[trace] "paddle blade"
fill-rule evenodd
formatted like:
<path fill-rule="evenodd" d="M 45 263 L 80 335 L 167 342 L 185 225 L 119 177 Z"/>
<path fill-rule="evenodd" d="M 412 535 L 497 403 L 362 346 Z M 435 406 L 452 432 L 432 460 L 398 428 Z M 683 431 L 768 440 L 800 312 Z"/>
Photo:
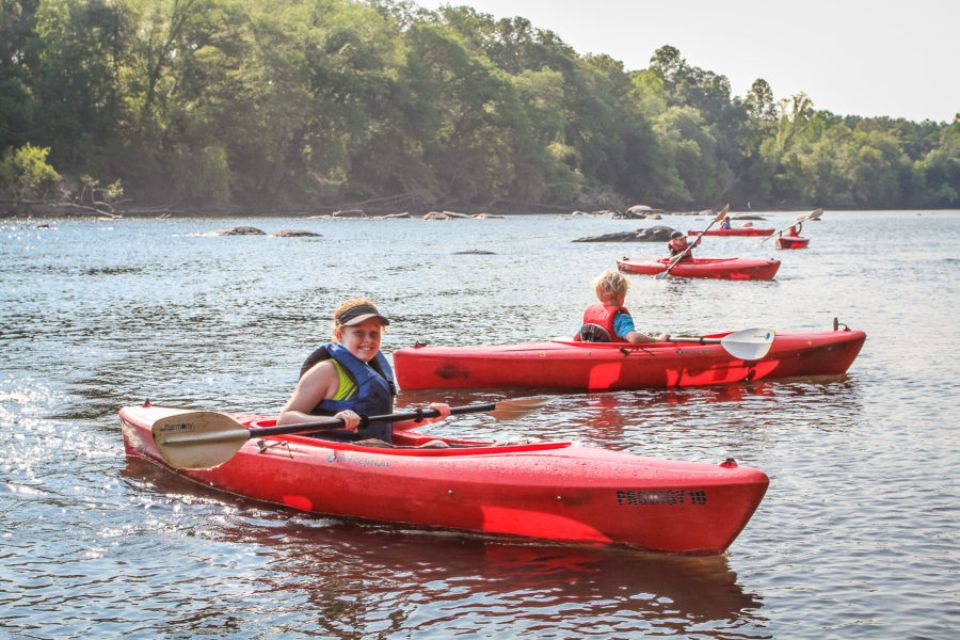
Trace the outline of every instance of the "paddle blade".
<path fill-rule="evenodd" d="M 209 469 L 229 461 L 250 437 L 249 431 L 245 427 L 228 416 L 214 412 L 197 411 L 181 413 L 162 418 L 154 422 L 152 429 L 153 438 L 159 453 L 171 467 L 183 469 Z"/>
<path fill-rule="evenodd" d="M 723 220 L 726 216 L 729 211 L 729 202 L 720 210 L 714 218 L 714 222 L 719 222 Z"/>
<path fill-rule="evenodd" d="M 766 356 L 772 346 L 775 335 L 775 330 L 764 328 L 753 328 L 739 331 L 729 334 L 720 340 L 720 344 L 728 353 L 736 358 L 746 361 L 758 360 Z"/>
<path fill-rule="evenodd" d="M 509 420 L 521 418 L 534 412 L 538 411 L 551 401 L 547 398 L 520 398 L 501 401 L 497 402 L 494 410 L 487 413 L 497 420 Z"/>

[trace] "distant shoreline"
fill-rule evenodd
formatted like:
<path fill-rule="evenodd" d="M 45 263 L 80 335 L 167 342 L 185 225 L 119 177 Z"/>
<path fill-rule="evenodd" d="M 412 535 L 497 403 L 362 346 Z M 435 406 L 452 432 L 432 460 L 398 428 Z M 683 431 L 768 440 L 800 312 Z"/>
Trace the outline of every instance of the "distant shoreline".
<path fill-rule="evenodd" d="M 654 208 L 648 213 L 631 215 L 620 209 L 571 207 L 547 205 L 532 205 L 526 210 L 493 207 L 474 211 L 475 207 L 469 207 L 462 210 L 444 209 L 404 211 L 319 208 L 315 210 L 293 209 L 266 212 L 235 208 L 225 209 L 155 206 L 131 207 L 115 207 L 110 211 L 68 203 L 0 203 L 0 219 L 90 219 L 101 220 L 124 219 L 191 218 L 214 219 L 249 218 L 355 219 L 403 218 L 419 219 L 432 212 L 447 212 L 453 217 L 473 217 L 483 214 L 499 216 L 553 215 L 595 217 L 615 217 L 631 220 L 654 220 L 658 216 L 696 216 L 709 214 L 710 209 L 691 210 L 687 209 Z M 733 216 L 746 216 L 757 212 L 770 213 L 809 211 L 816 207 L 809 205 L 790 206 L 749 209 L 730 208 Z M 840 208 L 827 208 L 830 212 L 876 210 L 900 211 L 904 210 L 933 211 L 945 209 L 900 208 L 882 209 Z"/>

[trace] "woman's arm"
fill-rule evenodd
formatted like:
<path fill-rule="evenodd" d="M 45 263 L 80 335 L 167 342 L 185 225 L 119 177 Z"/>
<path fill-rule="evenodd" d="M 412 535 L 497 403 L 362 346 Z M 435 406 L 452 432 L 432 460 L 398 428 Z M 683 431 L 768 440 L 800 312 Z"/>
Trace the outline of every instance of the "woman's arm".
<path fill-rule="evenodd" d="M 333 363 L 329 360 L 320 362 L 305 373 L 296 386 L 291 396 L 279 414 L 277 424 L 282 425 L 314 421 L 316 416 L 309 413 L 323 400 L 333 398 L 339 387 L 339 377 Z"/>
<path fill-rule="evenodd" d="M 433 418 L 424 418 L 420 421 L 414 420 L 410 420 L 394 423 L 394 429 L 402 431 L 411 429 L 428 424 L 441 421 L 449 417 L 451 410 L 449 405 L 445 403 L 431 403 L 428 408 L 440 411 L 440 416 Z"/>

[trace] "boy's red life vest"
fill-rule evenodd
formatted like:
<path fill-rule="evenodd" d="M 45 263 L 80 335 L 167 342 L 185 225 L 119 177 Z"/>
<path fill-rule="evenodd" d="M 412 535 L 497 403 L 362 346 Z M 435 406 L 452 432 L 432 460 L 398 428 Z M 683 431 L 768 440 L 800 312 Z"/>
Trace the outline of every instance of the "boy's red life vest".
<path fill-rule="evenodd" d="M 685 238 L 676 238 L 678 239 L 673 239 L 668 242 L 668 247 L 671 257 L 675 256 L 686 250 L 689 246 Z M 692 259 L 692 249 L 687 252 L 681 260 Z"/>
<path fill-rule="evenodd" d="M 615 334 L 614 321 L 618 313 L 630 313 L 625 307 L 614 305 L 605 305 L 598 303 L 586 308 L 583 315 L 582 326 L 575 339 L 584 341 L 597 342 L 621 341 Z"/>

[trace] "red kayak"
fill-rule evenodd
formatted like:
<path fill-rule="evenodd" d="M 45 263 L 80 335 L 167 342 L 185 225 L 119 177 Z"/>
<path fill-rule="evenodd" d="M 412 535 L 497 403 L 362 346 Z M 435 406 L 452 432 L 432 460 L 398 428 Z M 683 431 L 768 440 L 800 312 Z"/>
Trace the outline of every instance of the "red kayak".
<path fill-rule="evenodd" d="M 698 230 L 690 230 L 687 232 L 688 236 L 704 235 L 709 236 L 772 236 L 776 230 L 772 228 L 746 227 L 738 227 L 740 228 L 722 229 L 709 229 L 702 232 Z"/>
<path fill-rule="evenodd" d="M 770 259 L 736 258 L 693 258 L 681 260 L 668 274 L 677 277 L 740 280 L 772 280 L 781 265 L 780 260 Z M 670 258 L 647 258 L 631 259 L 625 257 L 617 261 L 619 270 L 624 273 L 648 275 L 656 275 L 666 271 L 670 263 Z"/>
<path fill-rule="evenodd" d="M 617 544 L 664 552 L 707 554 L 723 553 L 745 526 L 765 494 L 769 480 L 762 471 L 728 462 L 713 464 L 661 460 L 558 442 L 510 445 L 443 439 L 447 448 L 420 448 L 436 438 L 397 430 L 394 446 L 372 447 L 295 435 L 252 438 L 226 463 L 208 470 L 173 469 L 165 462 L 153 438 L 152 427 L 157 419 L 191 413 L 181 409 L 146 406 L 122 407 L 120 417 L 126 454 L 155 462 L 201 484 L 232 494 L 301 511 L 369 520 L 578 543 Z M 271 426 L 276 420 L 256 416 L 233 415 L 243 426 Z M 174 427 L 191 429 L 190 423 Z"/>
<path fill-rule="evenodd" d="M 639 344 L 586 342 L 558 340 L 499 346 L 451 347 L 408 347 L 393 352 L 394 368 L 400 387 L 406 390 L 437 388 L 546 388 L 588 390 L 606 390 L 713 385 L 764 379 L 844 374 L 859 353 L 866 337 L 863 331 L 836 330 L 832 331 L 777 333 L 767 354 L 753 362 L 733 357 L 721 344 L 693 344 L 662 342 Z M 717 338 L 732 334 L 722 333 L 706 337 Z"/>
<path fill-rule="evenodd" d="M 777 249 L 802 249 L 807 247 L 809 243 L 809 238 L 805 238 L 798 236 L 789 236 L 785 235 L 776 237 Z"/>

